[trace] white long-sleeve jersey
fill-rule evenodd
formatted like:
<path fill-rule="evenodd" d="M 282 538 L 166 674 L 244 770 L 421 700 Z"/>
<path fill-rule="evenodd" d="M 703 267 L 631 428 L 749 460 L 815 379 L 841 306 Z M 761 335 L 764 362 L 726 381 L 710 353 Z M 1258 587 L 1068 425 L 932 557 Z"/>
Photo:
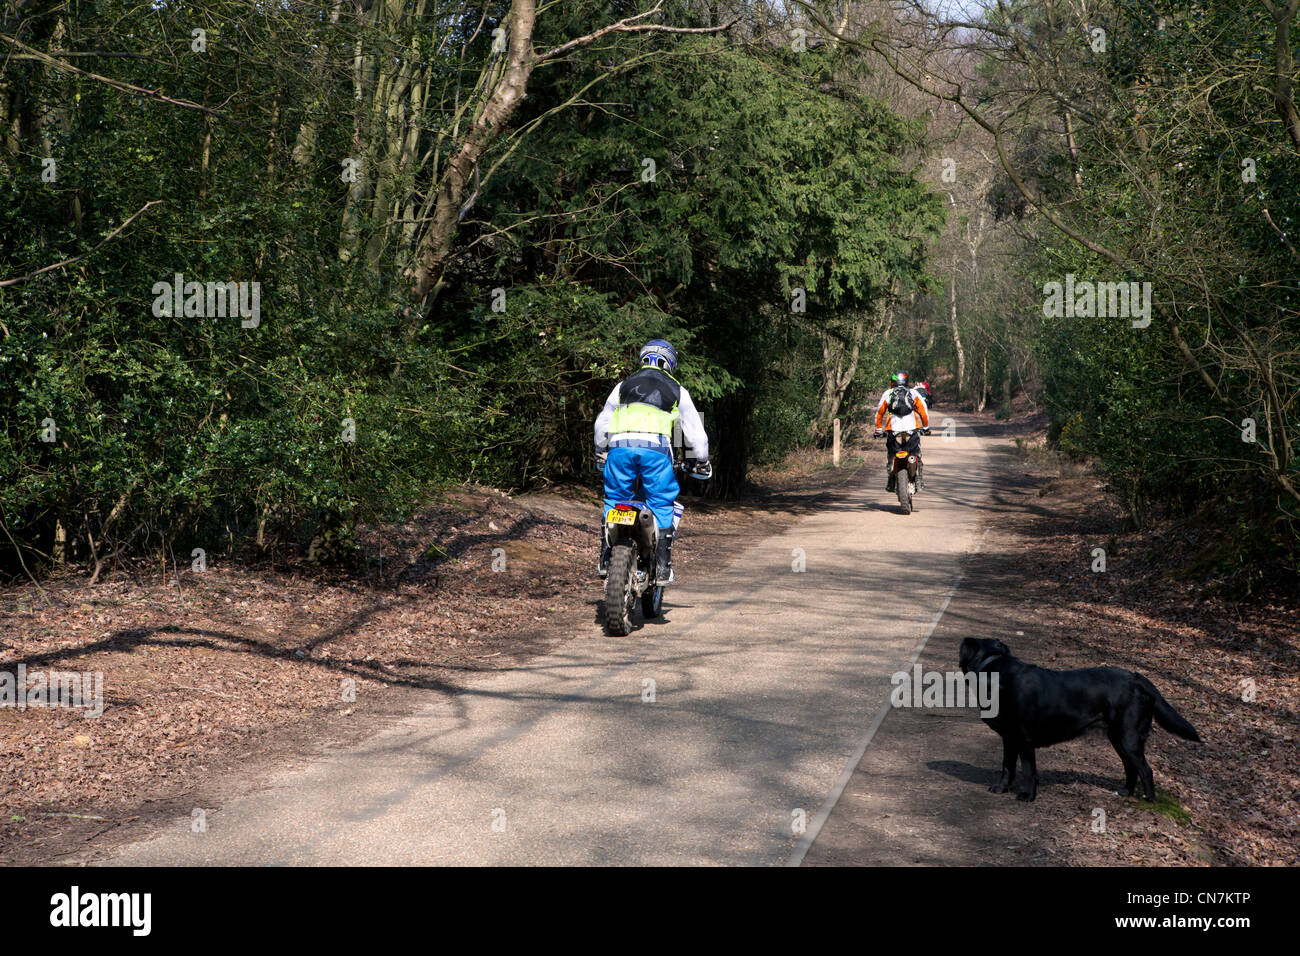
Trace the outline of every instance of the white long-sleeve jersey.
<path fill-rule="evenodd" d="M 892 386 L 883 393 L 878 404 L 876 419 L 876 428 L 895 431 L 909 431 L 928 426 L 928 408 L 922 395 L 916 388 L 910 388 L 909 392 L 915 411 L 911 414 L 904 416 L 893 416 L 888 409 L 889 399 L 893 390 Z"/>
<path fill-rule="evenodd" d="M 684 448 L 683 453 L 684 457 L 702 460 L 709 457 L 709 443 L 702 419 L 687 389 L 681 385 L 678 406 L 678 424 L 682 432 Z M 623 432 L 611 434 L 610 429 L 614 413 L 621 403 L 620 394 L 622 382 L 613 388 L 595 422 L 594 429 L 594 444 L 597 452 L 605 452 L 613 439 L 643 440 L 652 442 L 660 440 L 664 437 L 656 433 Z"/>

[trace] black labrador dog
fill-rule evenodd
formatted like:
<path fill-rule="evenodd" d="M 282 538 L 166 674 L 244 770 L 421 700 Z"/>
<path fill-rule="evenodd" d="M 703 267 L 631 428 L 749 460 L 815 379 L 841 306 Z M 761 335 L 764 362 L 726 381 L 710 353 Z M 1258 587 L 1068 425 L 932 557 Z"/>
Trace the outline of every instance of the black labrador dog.
<path fill-rule="evenodd" d="M 1200 742 L 1198 732 L 1173 709 L 1149 680 L 1135 672 L 1113 667 L 1098 667 L 1055 672 L 1032 665 L 1011 656 L 1009 648 L 1000 640 L 966 638 L 960 646 L 959 664 L 965 674 L 997 673 L 998 712 L 984 721 L 1003 738 L 1003 765 L 1001 779 L 990 791 L 1005 794 L 1014 782 L 1017 755 L 1028 778 L 1028 789 L 1016 795 L 1018 800 L 1033 801 L 1038 787 L 1034 748 L 1050 746 L 1076 737 L 1092 726 L 1103 725 L 1126 770 L 1124 796 L 1132 795 L 1140 775 L 1146 801 L 1154 801 L 1153 773 L 1143 754 L 1153 718 L 1162 728 L 1184 739 Z"/>

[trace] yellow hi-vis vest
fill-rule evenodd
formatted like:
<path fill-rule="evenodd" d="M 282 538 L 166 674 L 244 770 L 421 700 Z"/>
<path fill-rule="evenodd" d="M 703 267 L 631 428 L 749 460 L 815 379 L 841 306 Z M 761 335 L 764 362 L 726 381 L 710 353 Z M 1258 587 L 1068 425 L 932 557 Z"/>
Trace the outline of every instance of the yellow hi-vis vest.
<path fill-rule="evenodd" d="M 628 377 L 620 387 L 620 404 L 613 413 L 610 424 L 610 434 L 631 433 L 657 434 L 671 438 L 679 416 L 680 384 L 663 370 L 646 367 Z"/>
<path fill-rule="evenodd" d="M 643 433 L 656 434 L 671 437 L 679 414 L 677 405 L 667 412 L 650 405 L 641 403 L 632 403 L 618 406 L 611 417 L 610 435 L 622 433 Z"/>

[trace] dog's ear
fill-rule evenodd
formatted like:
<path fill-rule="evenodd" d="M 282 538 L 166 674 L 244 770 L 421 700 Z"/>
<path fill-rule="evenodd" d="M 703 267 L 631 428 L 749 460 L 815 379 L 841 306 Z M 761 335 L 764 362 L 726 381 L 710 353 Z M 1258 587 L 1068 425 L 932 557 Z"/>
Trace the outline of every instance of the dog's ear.
<path fill-rule="evenodd" d="M 974 639 L 968 637 L 961 642 L 959 653 L 959 665 L 964 669 L 979 652 L 979 643 Z"/>

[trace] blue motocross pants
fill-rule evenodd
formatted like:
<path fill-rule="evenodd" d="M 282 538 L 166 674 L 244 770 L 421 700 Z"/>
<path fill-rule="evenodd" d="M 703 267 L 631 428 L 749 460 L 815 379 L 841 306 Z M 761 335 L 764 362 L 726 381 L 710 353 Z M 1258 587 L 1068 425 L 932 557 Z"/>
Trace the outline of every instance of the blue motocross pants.
<path fill-rule="evenodd" d="M 641 477 L 642 491 L 640 496 L 654 514 L 659 528 L 666 531 L 672 528 L 674 513 L 673 507 L 680 490 L 673 468 L 671 456 L 653 448 L 618 447 L 610 449 L 604 471 L 604 491 L 606 512 L 618 502 L 633 500 L 636 477 Z"/>

